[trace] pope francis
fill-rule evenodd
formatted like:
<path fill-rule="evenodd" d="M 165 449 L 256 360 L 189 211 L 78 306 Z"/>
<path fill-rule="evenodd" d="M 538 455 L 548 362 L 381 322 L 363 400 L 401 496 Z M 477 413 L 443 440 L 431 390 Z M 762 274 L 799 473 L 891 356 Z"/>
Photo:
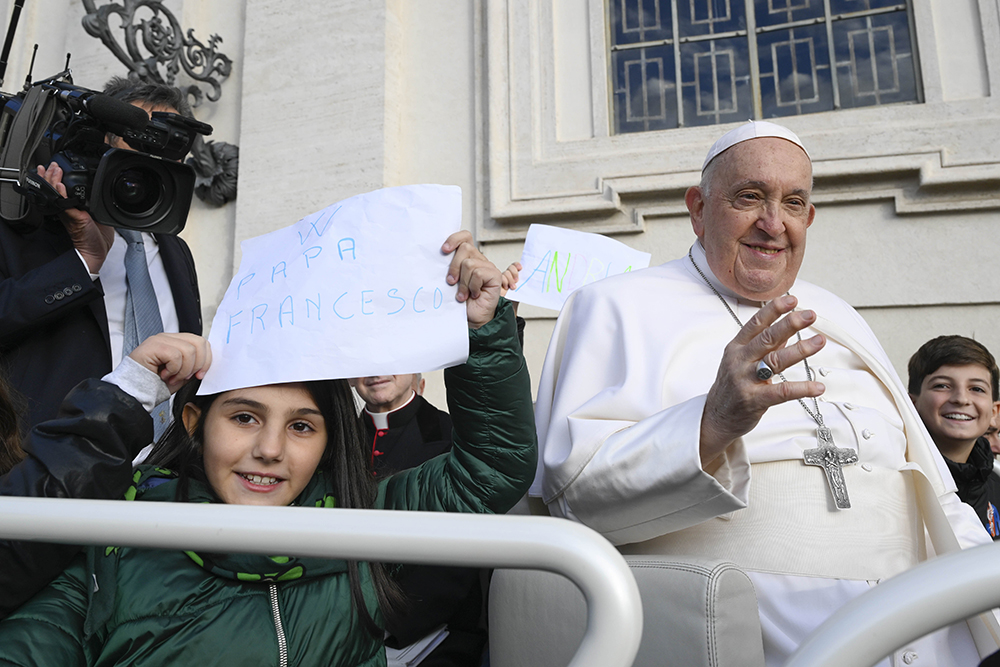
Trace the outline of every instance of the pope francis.
<path fill-rule="evenodd" d="M 551 514 L 580 521 L 602 533 L 625 553 L 694 554 L 729 559 L 747 571 L 756 588 L 767 665 L 782 665 L 799 643 L 834 611 L 881 580 L 905 570 L 928 556 L 991 541 L 970 507 L 958 501 L 952 480 L 874 334 L 850 305 L 823 289 L 796 279 L 805 251 L 807 230 L 814 221 L 811 159 L 800 141 L 789 129 L 767 122 L 750 122 L 724 135 L 708 152 L 700 185 L 687 190 L 686 203 L 697 240 L 685 256 L 656 267 L 603 280 L 576 292 L 562 310 L 545 360 L 536 409 L 541 455 L 533 494 L 542 497 Z M 989 615 L 945 629 L 902 648 L 882 665 L 973 665 L 996 648 L 996 624 Z"/>

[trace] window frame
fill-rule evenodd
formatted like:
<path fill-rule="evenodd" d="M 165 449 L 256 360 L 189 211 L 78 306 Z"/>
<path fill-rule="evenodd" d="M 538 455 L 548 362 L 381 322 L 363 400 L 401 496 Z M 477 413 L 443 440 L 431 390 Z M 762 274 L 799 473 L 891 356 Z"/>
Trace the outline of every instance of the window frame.
<path fill-rule="evenodd" d="M 668 28 L 651 29 L 656 39 L 646 38 L 642 27 L 623 29 L 623 33 L 640 32 L 633 42 L 615 43 L 615 18 L 630 0 L 606 0 L 609 60 L 608 75 L 613 125 L 621 123 L 619 104 L 628 104 L 628 100 L 618 101 L 624 91 L 619 88 L 614 61 L 635 53 L 640 63 L 645 61 L 648 49 L 668 49 L 662 56 L 673 71 L 664 74 L 664 91 L 672 91 L 672 105 L 668 104 L 667 95 L 662 96 L 663 117 L 677 123 L 661 129 L 723 124 L 747 116 L 757 119 L 771 118 L 764 107 L 765 88 L 776 86 L 774 71 L 762 73 L 763 55 L 773 35 L 782 35 L 796 43 L 815 42 L 802 32 L 819 32 L 826 43 L 813 76 L 813 90 L 829 89 L 827 98 L 797 99 L 788 104 L 777 102 L 777 106 L 796 106 L 800 112 L 783 115 L 778 118 L 885 104 L 843 106 L 843 99 L 851 97 L 843 88 L 841 70 L 843 63 L 837 56 L 838 34 L 849 22 L 860 19 L 880 21 L 878 17 L 896 15 L 904 11 L 909 49 L 908 59 L 912 64 L 914 98 L 887 103 L 921 103 L 923 98 L 911 0 L 892 0 L 892 5 L 846 13 L 833 13 L 829 3 L 818 2 L 823 15 L 758 26 L 756 0 L 727 0 L 733 4 L 742 3 L 746 27 L 737 27 L 730 13 L 720 19 L 718 28 L 711 22 L 699 21 L 708 27 L 700 31 L 693 27 L 698 23 L 679 15 L 682 0 L 658 0 L 660 6 L 670 12 Z M 690 114 L 690 88 L 697 85 L 698 76 L 692 81 L 684 80 L 684 61 L 693 55 L 695 71 L 705 55 L 684 52 L 692 44 L 710 44 L 709 53 L 716 53 L 715 45 L 730 42 L 720 53 L 731 54 L 728 48 L 735 48 L 744 53 L 744 63 L 728 57 L 732 70 L 742 70 L 727 80 L 716 80 L 715 84 L 728 83 L 736 108 L 724 109 L 719 104 L 719 85 L 715 86 L 716 108 L 705 113 Z M 657 119 L 639 116 L 633 122 L 646 128 L 618 129 L 615 134 L 652 131 Z M 802 107 L 817 102 L 832 105 L 832 109 L 801 112 Z M 643 102 L 648 99 L 649 86 L 643 86 Z M 714 121 L 700 122 L 698 116 L 705 118 L 714 116 Z M 719 122 L 720 116 L 728 116 L 731 120 Z M 826 76 L 814 77 L 821 70 L 825 70 Z M 749 109 L 739 109 L 740 104 L 749 104 Z M 711 64 L 713 71 L 717 62 L 713 57 Z M 742 81 L 745 91 L 737 92 Z"/>
<path fill-rule="evenodd" d="M 649 219 L 686 217 L 683 191 L 698 181 L 702 159 L 708 147 L 730 124 L 613 135 L 610 130 L 611 105 L 608 60 L 607 13 L 604 0 L 495 0 L 477 4 L 477 22 L 481 30 L 477 125 L 484 130 L 479 140 L 478 181 L 485 184 L 477 204 L 476 238 L 486 242 L 523 239 L 530 222 L 549 222 L 602 233 L 636 233 L 646 231 Z M 913 39 L 920 57 L 924 103 L 857 108 L 782 118 L 781 122 L 797 133 L 811 150 L 817 184 L 817 199 L 893 199 L 897 213 L 1000 208 L 1000 196 L 993 185 L 1000 176 L 1000 158 L 989 144 L 1000 144 L 1000 100 L 989 91 L 1000 91 L 1000 21 L 996 1 L 968 0 L 979 13 L 979 43 L 967 46 L 981 59 L 982 81 L 956 91 L 941 79 L 956 64 L 940 62 L 932 0 L 912 0 Z M 875 181 L 886 173 L 896 177 L 896 184 L 878 185 Z M 860 188 L 848 181 L 862 177 L 870 187 Z M 954 195 L 948 184 L 961 185 L 967 192 Z M 901 173 L 909 183 L 899 184 Z"/>

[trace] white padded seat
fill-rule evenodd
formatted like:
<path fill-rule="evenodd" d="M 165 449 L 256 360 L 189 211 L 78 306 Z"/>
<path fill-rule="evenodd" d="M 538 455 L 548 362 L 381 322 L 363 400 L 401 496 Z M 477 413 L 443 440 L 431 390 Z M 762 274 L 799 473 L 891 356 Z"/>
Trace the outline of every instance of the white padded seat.
<path fill-rule="evenodd" d="M 758 667 L 764 664 L 760 625 L 754 588 L 745 573 L 730 562 L 707 559 L 641 555 L 625 556 L 641 593 L 644 618 L 642 640 L 634 667 Z M 565 667 L 576 651 L 586 628 L 586 604 L 582 594 L 571 581 L 560 575 L 539 571 L 498 569 L 494 572 L 489 599 L 490 667 Z"/>

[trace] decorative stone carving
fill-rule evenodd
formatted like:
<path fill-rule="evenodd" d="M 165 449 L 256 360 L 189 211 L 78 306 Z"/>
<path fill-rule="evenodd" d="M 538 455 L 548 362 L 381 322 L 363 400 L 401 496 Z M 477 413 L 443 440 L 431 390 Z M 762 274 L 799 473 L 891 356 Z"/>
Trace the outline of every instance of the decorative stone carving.
<path fill-rule="evenodd" d="M 82 0 L 87 13 L 82 22 L 87 33 L 99 39 L 130 70 L 130 75 L 149 82 L 174 85 L 181 70 L 196 82 L 181 88 L 192 101 L 192 106 L 198 107 L 205 98 L 215 103 L 221 96 L 221 83 L 227 79 L 232 69 L 232 60 L 217 49 L 223 38 L 213 33 L 206 44 L 195 38 L 193 28 L 184 32 L 176 18 L 159 0 L 124 0 L 123 4 L 111 3 L 98 7 L 93 0 Z M 238 146 L 222 142 L 204 142 L 199 135 L 187 163 L 194 167 L 197 175 L 195 194 L 204 202 L 220 207 L 235 198 L 238 169 Z M 119 17 L 124 33 L 124 47 L 114 36 L 109 20 L 113 14 Z"/>

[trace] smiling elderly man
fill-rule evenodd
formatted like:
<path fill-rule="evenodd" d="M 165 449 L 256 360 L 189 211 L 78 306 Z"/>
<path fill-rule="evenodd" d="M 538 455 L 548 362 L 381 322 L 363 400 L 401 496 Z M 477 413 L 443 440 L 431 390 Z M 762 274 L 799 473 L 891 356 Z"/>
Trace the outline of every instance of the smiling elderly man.
<path fill-rule="evenodd" d="M 975 515 L 955 496 L 955 486 L 874 334 L 850 306 L 825 290 L 796 279 L 805 252 L 806 234 L 814 219 L 811 160 L 798 138 L 786 128 L 767 122 L 751 122 L 726 134 L 712 147 L 704 164 L 701 184 L 686 191 L 686 202 L 697 239 L 686 256 L 660 266 L 611 278 L 576 291 L 561 312 L 542 372 L 536 412 L 542 456 L 533 494 L 542 496 L 552 514 L 578 520 L 602 533 L 625 553 L 700 555 L 730 560 L 748 571 L 756 589 L 767 665 L 781 665 L 802 640 L 834 611 L 878 581 L 914 566 L 927 550 L 939 553 L 990 541 Z M 979 663 L 969 628 L 980 638 L 985 627 L 979 620 L 949 628 L 906 647 L 894 656 L 909 665 L 963 665 Z M 927 522 L 932 544 L 926 546 L 923 521 Z M 996 644 L 983 643 L 984 656 Z"/>

